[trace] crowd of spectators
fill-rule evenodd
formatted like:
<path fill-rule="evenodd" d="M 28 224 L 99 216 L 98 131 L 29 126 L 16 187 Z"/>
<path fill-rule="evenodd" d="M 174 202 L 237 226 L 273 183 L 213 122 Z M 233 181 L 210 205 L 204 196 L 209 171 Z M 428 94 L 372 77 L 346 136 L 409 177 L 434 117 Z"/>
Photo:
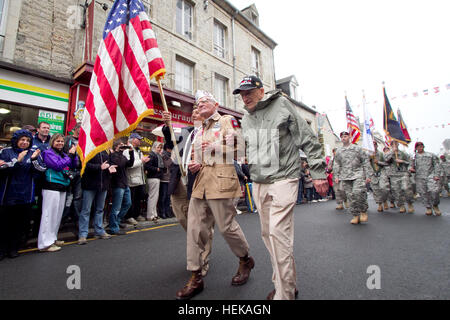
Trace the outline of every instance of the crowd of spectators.
<path fill-rule="evenodd" d="M 32 238 L 37 238 L 37 247 L 42 252 L 53 252 L 61 250 L 64 241 L 58 240 L 58 233 L 62 224 L 72 222 L 78 229 L 78 243 L 82 245 L 88 243 L 89 227 L 93 226 L 95 238 L 108 239 L 113 235 L 121 235 L 126 233 L 123 229 L 130 225 L 137 226 L 138 222 L 151 221 L 157 223 L 159 219 L 173 218 L 167 186 L 170 179 L 171 149 L 159 142 L 155 142 L 150 155 L 144 155 L 139 148 L 143 137 L 134 132 L 127 138 L 115 140 L 111 149 L 100 152 L 86 163 L 85 174 L 81 175 L 81 163 L 76 151 L 80 126 L 76 125 L 71 135 L 65 136 L 58 134 L 50 135 L 50 125 L 43 121 L 36 126 L 27 125 L 14 133 L 9 146 L 0 150 L 0 261 L 6 257 L 17 258 L 19 250 Z"/>

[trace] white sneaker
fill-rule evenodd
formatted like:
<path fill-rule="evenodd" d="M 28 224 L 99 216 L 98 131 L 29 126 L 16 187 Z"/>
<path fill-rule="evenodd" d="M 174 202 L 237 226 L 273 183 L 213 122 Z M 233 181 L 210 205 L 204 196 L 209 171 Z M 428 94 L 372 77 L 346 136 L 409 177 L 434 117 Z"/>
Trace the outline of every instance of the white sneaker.
<path fill-rule="evenodd" d="M 317 203 L 319 201 L 317 200 L 312 200 L 312 203 Z"/>
<path fill-rule="evenodd" d="M 139 223 L 133 218 L 130 218 L 126 220 L 129 224 L 136 225 Z"/>
<path fill-rule="evenodd" d="M 61 247 L 57 246 L 53 244 L 47 248 L 39 250 L 41 251 L 39 252 L 55 252 L 61 250 Z"/>
<path fill-rule="evenodd" d="M 146 220 L 146 218 L 142 216 L 139 216 L 137 219 L 138 222 L 145 222 Z"/>
<path fill-rule="evenodd" d="M 238 215 L 242 214 L 242 211 L 238 209 L 236 209 L 236 211 Z"/>

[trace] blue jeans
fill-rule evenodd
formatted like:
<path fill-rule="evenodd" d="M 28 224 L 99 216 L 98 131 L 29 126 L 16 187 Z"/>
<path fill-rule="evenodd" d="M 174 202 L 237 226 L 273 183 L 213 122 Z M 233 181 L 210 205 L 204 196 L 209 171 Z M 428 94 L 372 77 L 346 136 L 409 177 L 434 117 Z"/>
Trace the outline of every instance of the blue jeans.
<path fill-rule="evenodd" d="M 170 196 L 168 192 L 168 189 L 169 183 L 165 182 L 160 182 L 159 200 L 158 201 L 159 216 L 164 219 L 170 217 L 171 215 L 170 202 Z"/>
<path fill-rule="evenodd" d="M 112 206 L 110 214 L 110 218 L 109 223 L 110 229 L 113 234 L 119 232 L 119 224 L 121 223 L 121 219 L 125 216 L 131 206 L 131 197 L 130 188 L 128 187 L 126 188 L 114 188 L 112 191 Z"/>
<path fill-rule="evenodd" d="M 299 180 L 299 187 L 297 201 L 296 203 L 298 204 L 302 204 L 301 203 L 303 199 L 304 187 L 303 183 L 303 179 L 301 177 Z"/>
<path fill-rule="evenodd" d="M 103 217 L 105 201 L 107 195 L 107 191 L 87 190 L 83 190 L 83 194 L 82 209 L 79 216 L 79 238 L 83 237 L 87 238 L 88 234 L 89 224 L 91 209 L 93 203 L 95 200 L 95 204 L 94 227 L 95 234 L 100 236 L 106 233 L 103 227 Z"/>
<path fill-rule="evenodd" d="M 314 191 L 313 188 L 308 188 L 304 189 L 306 190 L 306 197 L 309 203 L 310 202 L 313 200 L 313 195 Z"/>

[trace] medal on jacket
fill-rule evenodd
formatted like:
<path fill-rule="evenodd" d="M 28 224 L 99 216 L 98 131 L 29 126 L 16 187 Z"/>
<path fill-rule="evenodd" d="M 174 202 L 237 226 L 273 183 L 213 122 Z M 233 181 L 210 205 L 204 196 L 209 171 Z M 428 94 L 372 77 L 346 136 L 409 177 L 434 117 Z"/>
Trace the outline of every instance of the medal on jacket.
<path fill-rule="evenodd" d="M 212 133 L 213 132 L 215 137 L 219 137 L 221 128 L 221 126 L 219 122 L 216 122 L 213 127 L 212 129 Z"/>

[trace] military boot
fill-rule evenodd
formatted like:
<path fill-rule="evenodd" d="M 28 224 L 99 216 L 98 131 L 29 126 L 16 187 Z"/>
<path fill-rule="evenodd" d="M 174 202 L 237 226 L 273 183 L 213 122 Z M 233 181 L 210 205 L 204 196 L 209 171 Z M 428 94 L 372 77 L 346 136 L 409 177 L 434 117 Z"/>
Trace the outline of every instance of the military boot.
<path fill-rule="evenodd" d="M 377 211 L 379 212 L 383 212 L 384 210 L 383 211 L 383 206 L 380 202 L 378 205 L 378 207 Z"/>
<path fill-rule="evenodd" d="M 352 220 L 351 219 L 350 223 L 355 225 L 360 223 L 360 217 L 358 216 L 354 216 Z"/>
<path fill-rule="evenodd" d="M 441 212 L 439 208 L 437 207 L 439 206 L 433 206 L 434 214 L 435 212 L 436 216 L 441 216 Z"/>
<path fill-rule="evenodd" d="M 342 203 L 341 203 L 337 205 L 336 210 L 344 210 L 344 207 Z"/>
<path fill-rule="evenodd" d="M 345 208 L 349 208 L 350 205 L 349 204 L 348 200 L 347 200 L 344 202 Z"/>
<path fill-rule="evenodd" d="M 431 216 L 432 214 L 432 209 L 431 208 L 427 208 L 426 210 L 426 214 L 427 216 Z"/>
<path fill-rule="evenodd" d="M 414 213 L 415 211 L 414 206 L 411 202 L 411 204 L 408 203 L 408 213 Z"/>
<path fill-rule="evenodd" d="M 390 206 L 390 208 L 395 208 L 395 203 L 391 201 Z"/>
<path fill-rule="evenodd" d="M 405 213 L 406 211 L 406 209 L 404 205 L 401 205 L 400 208 L 399 212 L 401 213 Z"/>
<path fill-rule="evenodd" d="M 361 213 L 360 218 L 360 222 L 367 222 L 368 220 L 368 214 L 366 212 L 362 212 L 364 213 Z"/>
<path fill-rule="evenodd" d="M 251 257 L 245 256 L 247 257 L 240 258 L 238 271 L 237 271 L 236 275 L 232 278 L 232 283 L 230 283 L 234 286 L 239 286 L 245 284 L 248 280 L 252 269 L 254 268 L 255 264 L 254 259 Z"/>
<path fill-rule="evenodd" d="M 389 208 L 388 202 L 386 200 L 384 203 L 384 210 L 388 210 Z"/>
<path fill-rule="evenodd" d="M 186 300 L 190 299 L 202 291 L 204 287 L 204 285 L 201 274 L 201 271 L 194 271 L 196 272 L 192 272 L 192 275 L 190 279 L 183 289 L 179 290 L 176 294 L 176 299 L 179 300 Z"/>

